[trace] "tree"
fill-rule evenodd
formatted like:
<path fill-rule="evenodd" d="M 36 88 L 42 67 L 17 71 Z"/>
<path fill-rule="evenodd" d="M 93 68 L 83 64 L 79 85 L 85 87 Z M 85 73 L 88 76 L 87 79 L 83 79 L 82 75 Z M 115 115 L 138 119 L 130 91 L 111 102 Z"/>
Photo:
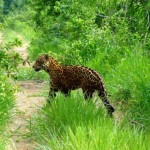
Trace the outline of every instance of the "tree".
<path fill-rule="evenodd" d="M 11 6 L 11 3 L 14 1 L 12 0 L 3 0 L 3 14 L 6 15 L 9 13 L 9 10 Z"/>

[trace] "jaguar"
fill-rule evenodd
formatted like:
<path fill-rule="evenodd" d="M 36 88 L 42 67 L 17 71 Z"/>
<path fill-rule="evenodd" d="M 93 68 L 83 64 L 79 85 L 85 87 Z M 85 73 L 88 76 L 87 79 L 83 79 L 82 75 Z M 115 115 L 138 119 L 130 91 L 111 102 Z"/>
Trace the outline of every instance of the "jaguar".
<path fill-rule="evenodd" d="M 49 95 L 50 97 L 54 97 L 56 96 L 56 92 L 61 91 L 65 96 L 69 95 L 71 90 L 74 90 L 80 88 L 82 89 L 84 96 L 85 99 L 89 99 L 92 98 L 94 92 L 97 91 L 98 93 L 98 95 L 101 99 L 108 112 L 109 115 L 112 116 L 114 111 L 114 109 L 112 105 L 110 103 L 108 99 L 107 93 L 101 76 L 94 70 L 87 67 L 76 65 L 62 65 L 56 60 L 52 57 L 46 54 L 43 54 L 38 57 L 33 66 L 34 70 L 36 71 L 45 70 L 49 75 L 51 80 L 50 83 L 50 88 Z"/>

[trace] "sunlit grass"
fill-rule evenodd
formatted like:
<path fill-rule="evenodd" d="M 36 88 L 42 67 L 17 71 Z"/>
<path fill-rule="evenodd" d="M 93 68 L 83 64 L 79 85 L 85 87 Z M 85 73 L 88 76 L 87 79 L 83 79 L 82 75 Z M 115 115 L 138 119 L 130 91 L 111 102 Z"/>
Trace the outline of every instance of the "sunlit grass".
<path fill-rule="evenodd" d="M 150 114 L 150 80 L 150 76 L 149 72 L 150 68 L 150 62 L 148 58 L 144 56 L 140 56 L 133 55 L 133 57 L 129 57 L 123 60 L 120 64 L 116 66 L 116 68 L 111 70 L 109 74 L 106 76 L 106 80 L 108 91 L 110 94 L 112 99 L 116 102 L 120 102 L 122 103 L 122 107 L 125 113 L 127 113 L 128 119 L 131 121 L 135 121 L 138 123 L 135 125 L 138 125 L 147 129 L 150 130 L 149 126 L 150 122 L 150 119 L 148 114 Z M 110 81 L 111 78 L 111 83 Z"/>
<path fill-rule="evenodd" d="M 71 97 L 66 98 L 62 95 L 58 95 L 58 97 L 53 100 L 50 105 L 44 106 L 37 115 L 32 118 L 30 126 L 30 130 L 32 134 L 30 136 L 39 143 L 40 146 L 36 149 L 41 149 L 45 150 L 50 149 L 59 150 L 57 149 L 68 150 L 100 150 L 98 149 L 107 150 L 144 150 L 148 149 L 148 136 L 143 133 L 137 128 L 131 128 L 126 124 L 126 126 L 117 124 L 114 119 L 110 118 L 106 115 L 104 110 L 100 107 L 98 110 L 93 102 L 85 102 L 82 96 L 79 91 L 79 93 L 73 93 Z"/>
<path fill-rule="evenodd" d="M 5 73 L 3 71 L 0 67 L 0 150 L 4 150 L 6 145 L 8 144 L 8 140 L 7 142 L 8 136 L 7 129 L 9 121 L 12 115 L 11 114 L 11 109 L 13 108 L 14 104 L 14 90 L 7 76 L 3 74 Z"/>
<path fill-rule="evenodd" d="M 143 127 L 149 130 L 150 130 L 149 126 L 150 122 L 149 113 L 150 115 L 150 100 L 149 102 L 150 96 L 150 76 L 149 72 L 150 68 L 150 63 L 149 58 L 141 53 L 141 48 L 138 52 L 137 50 L 136 53 L 130 52 L 130 55 L 125 57 L 126 58 L 120 58 L 120 63 L 113 65 L 111 65 L 107 62 L 103 63 L 103 54 L 101 55 L 97 55 L 94 60 L 89 61 L 86 65 L 96 70 L 100 73 L 103 78 L 106 89 L 109 96 L 109 99 L 115 103 L 117 108 L 120 110 L 118 111 L 123 111 L 126 115 L 128 120 L 132 122 L 136 121 L 136 126 L 143 128 Z"/>

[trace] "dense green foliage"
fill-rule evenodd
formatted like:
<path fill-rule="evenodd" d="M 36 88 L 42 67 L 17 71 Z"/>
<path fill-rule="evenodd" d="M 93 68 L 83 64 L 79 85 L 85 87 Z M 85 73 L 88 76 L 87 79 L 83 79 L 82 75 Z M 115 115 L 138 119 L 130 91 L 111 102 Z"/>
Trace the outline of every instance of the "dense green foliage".
<path fill-rule="evenodd" d="M 6 137 L 7 138 L 8 138 L 6 132 L 5 132 L 7 128 L 6 127 L 11 116 L 10 111 L 13 108 L 14 104 L 14 91 L 11 84 L 10 85 L 10 81 L 3 70 L 0 67 L 0 149 L 3 150 L 4 150 L 7 143 Z"/>
<path fill-rule="evenodd" d="M 7 15 L 8 14 L 16 9 L 18 9 L 18 10 L 25 4 L 25 0 L 0 0 L 0 7 L 2 8 L 0 13 L 4 14 L 2 15 Z M 0 19 L 2 19 L 1 17 Z"/>
<path fill-rule="evenodd" d="M 13 46 L 21 45 L 20 44 L 20 40 L 19 42 L 16 38 L 14 41 L 15 42 L 10 42 L 5 44 L 1 44 L 0 49 L 0 68 L 3 68 L 4 72 L 5 73 L 9 76 L 11 76 L 15 77 L 15 76 L 19 62 L 21 61 L 20 55 L 12 50 L 11 50 Z"/>
<path fill-rule="evenodd" d="M 35 115 L 31 123 L 30 128 L 32 135 L 41 145 L 38 149 L 45 149 L 45 150 L 49 149 L 59 150 L 57 149 L 66 150 L 64 149 L 71 150 L 100 150 L 98 149 L 107 150 L 144 150 L 148 149 L 148 135 L 144 135 L 144 133 L 136 128 L 130 129 L 127 125 L 123 124 L 121 126 L 116 122 L 112 119 L 106 117 L 103 113 L 102 109 L 95 109 L 95 105 L 91 102 L 85 103 L 82 96 L 78 93 L 74 93 L 72 97 L 68 98 L 64 98 L 62 95 L 58 95 L 51 104 L 51 109 L 49 105 L 45 106 L 39 113 L 36 117 Z"/>
<path fill-rule="evenodd" d="M 137 121 L 142 128 L 144 126 L 143 125 L 149 129 L 150 121 L 149 115 L 147 114 L 150 114 L 150 77 L 149 73 L 150 67 L 150 62 L 149 58 L 138 56 L 130 58 L 131 57 L 129 57 L 122 61 L 116 68 L 111 70 L 110 74 L 106 77 L 109 83 L 110 77 L 112 82 L 108 85 L 109 91 L 113 96 L 112 96 L 114 100 L 123 103 L 122 107 L 125 107 L 121 109 L 123 110 L 124 108 L 124 111 L 129 113 L 128 116 L 130 121 Z"/>
<path fill-rule="evenodd" d="M 36 1 L 36 0 L 32 2 L 35 12 L 33 16 L 33 20 L 35 21 L 35 29 L 40 31 L 42 38 L 38 39 L 34 45 L 38 44 L 37 47 L 31 47 L 31 52 L 34 57 L 41 52 L 49 52 L 49 50 L 61 55 L 63 54 L 63 58 L 66 63 L 77 63 L 81 64 L 93 58 L 97 55 L 103 55 L 103 61 L 108 61 L 109 65 L 113 65 L 120 62 L 121 58 L 123 58 L 131 52 L 135 52 L 137 47 L 144 43 L 148 47 L 144 51 L 148 50 L 149 44 L 146 39 L 149 39 L 148 31 L 149 33 L 149 22 L 148 18 L 149 14 L 148 3 L 134 3 L 131 1 L 124 3 L 119 2 L 115 1 L 114 2 L 108 1 L 98 2 L 96 1 L 91 3 L 82 1 L 67 1 L 69 0 L 61 1 L 43 1 L 45 0 Z M 146 9 L 147 13 L 144 13 Z M 37 49 L 38 45 L 40 47 Z"/>
<path fill-rule="evenodd" d="M 9 7 L 5 8 L 6 0 L 0 0 L 0 5 L 3 5 L 2 10 L 3 15 L 0 16 L 1 24 L 5 26 L 4 32 L 7 39 L 13 39 L 16 33 L 24 36 L 31 43 L 28 49 L 29 55 L 31 60 L 35 60 L 41 53 L 48 53 L 59 61 L 64 64 L 75 64 L 84 65 L 98 71 L 102 75 L 111 102 L 115 106 L 117 118 L 118 111 L 123 117 L 120 123 L 109 119 L 105 119 L 104 110 L 95 109 L 94 103 L 85 103 L 79 91 L 75 92 L 65 101 L 63 95 L 58 94 L 58 98 L 55 98 L 51 105 L 43 107 L 39 112 L 38 116 L 34 116 L 31 121 L 30 127 L 32 134 L 31 138 L 37 141 L 42 146 L 38 149 L 100 149 L 121 149 L 135 149 L 144 150 L 148 149 L 148 143 L 150 127 L 150 72 L 149 74 L 150 66 L 150 2 L 147 0 L 143 1 L 127 0 L 101 0 L 97 1 L 69 0 L 45 0 L 7 1 Z M 15 56 L 19 60 L 18 54 L 10 54 L 3 50 L 0 55 L 4 58 L 0 60 L 0 66 L 5 68 L 5 73 L 9 75 L 8 71 L 15 72 L 16 66 L 14 62 L 10 67 L 10 61 L 16 61 Z M 18 80 L 41 79 L 48 80 L 48 76 L 43 73 L 39 75 L 29 68 L 27 69 L 20 69 L 16 75 Z M 14 2 L 20 2 L 17 7 Z"/>
<path fill-rule="evenodd" d="M 4 76 L 4 72 L 1 68 L 0 71 L 0 88 L 1 86 L 0 91 L 0 123 L 1 121 L 0 128 L 0 134 L 2 134 L 5 126 L 8 120 L 9 116 L 9 111 L 12 107 L 14 103 L 14 90 L 13 92 L 12 87 L 9 80 L 8 79 L 8 78 L 5 74 Z"/>
<path fill-rule="evenodd" d="M 17 76 L 17 67 L 21 59 L 19 55 L 12 50 L 13 47 L 22 44 L 16 39 L 14 39 L 14 41 L 6 43 L 5 44 L 2 37 L 0 37 L 2 39 L 0 45 L 0 149 L 2 150 L 6 149 L 7 144 L 8 140 L 8 133 L 7 129 L 11 116 L 12 118 L 11 110 L 14 106 L 14 102 L 15 98 L 14 95 L 16 88 L 14 87 L 12 78 L 16 78 Z"/>

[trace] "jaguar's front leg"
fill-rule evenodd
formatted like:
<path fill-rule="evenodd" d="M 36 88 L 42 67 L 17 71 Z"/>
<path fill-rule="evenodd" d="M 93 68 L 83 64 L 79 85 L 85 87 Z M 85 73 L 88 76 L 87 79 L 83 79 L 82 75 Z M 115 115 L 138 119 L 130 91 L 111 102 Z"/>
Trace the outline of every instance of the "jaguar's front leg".
<path fill-rule="evenodd" d="M 48 96 L 48 101 L 47 99 L 48 103 L 50 103 L 50 99 L 51 99 L 56 96 L 56 94 L 54 88 L 54 82 L 53 84 L 52 80 L 51 78 L 49 84 L 50 82 L 50 90 Z"/>
<path fill-rule="evenodd" d="M 48 103 L 50 103 L 51 99 L 55 97 L 56 96 L 56 92 L 58 92 L 58 90 L 55 85 L 53 81 L 51 79 L 50 81 L 50 89 L 49 94 Z"/>
<path fill-rule="evenodd" d="M 58 92 L 58 90 L 56 89 L 50 88 L 49 95 L 49 97 L 54 98 L 56 96 L 56 92 Z"/>
<path fill-rule="evenodd" d="M 55 88 L 55 89 L 51 87 L 49 92 L 49 96 L 47 102 L 50 103 L 51 102 L 51 98 L 52 100 L 55 96 L 56 98 L 56 92 L 58 92 L 58 89 Z"/>

